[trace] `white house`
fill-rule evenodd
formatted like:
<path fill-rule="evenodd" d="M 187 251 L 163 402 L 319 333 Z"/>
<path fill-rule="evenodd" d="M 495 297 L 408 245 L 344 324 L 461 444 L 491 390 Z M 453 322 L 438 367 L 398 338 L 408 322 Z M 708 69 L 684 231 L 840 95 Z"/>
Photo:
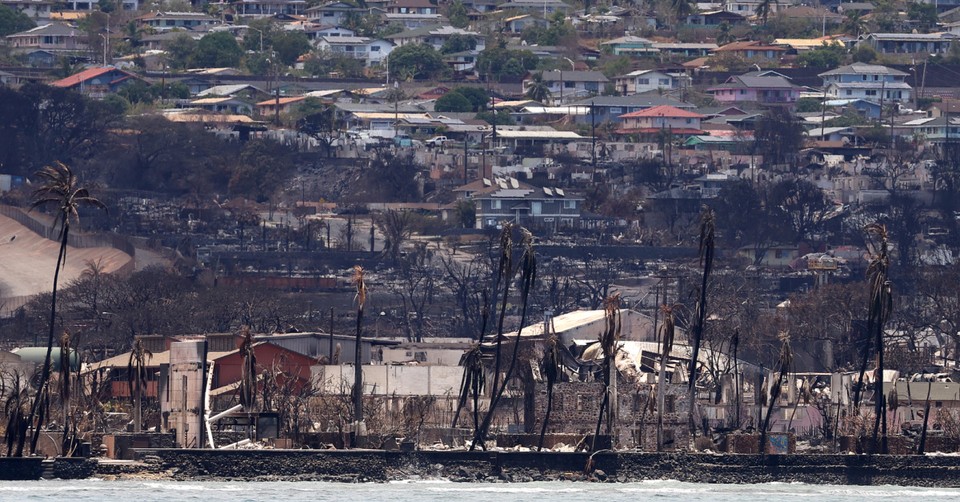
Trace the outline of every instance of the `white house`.
<path fill-rule="evenodd" d="M 642 93 L 657 90 L 668 90 L 678 87 L 678 79 L 674 76 L 662 71 L 654 70 L 637 70 L 614 78 L 614 80 L 617 92 L 623 95 L 629 95 Z"/>
<path fill-rule="evenodd" d="M 485 37 L 480 33 L 444 25 L 433 25 L 414 29 L 406 30 L 402 32 L 384 37 L 393 42 L 398 46 L 402 46 L 410 43 L 415 44 L 427 44 L 432 46 L 439 51 L 448 39 L 454 36 L 472 37 L 476 43 L 475 51 L 481 51 L 485 49 Z"/>
<path fill-rule="evenodd" d="M 880 65 L 861 63 L 854 63 L 819 74 L 823 80 L 826 93 L 832 97 L 839 99 L 862 99 L 876 102 L 882 99 L 887 101 L 906 102 L 911 101 L 912 87 L 904 81 L 908 73 Z"/>
<path fill-rule="evenodd" d="M 363 60 L 366 66 L 380 65 L 394 48 L 393 44 L 385 40 L 351 36 L 332 36 L 330 37 L 320 37 L 315 44 L 319 49 L 329 51 L 336 54 Z"/>

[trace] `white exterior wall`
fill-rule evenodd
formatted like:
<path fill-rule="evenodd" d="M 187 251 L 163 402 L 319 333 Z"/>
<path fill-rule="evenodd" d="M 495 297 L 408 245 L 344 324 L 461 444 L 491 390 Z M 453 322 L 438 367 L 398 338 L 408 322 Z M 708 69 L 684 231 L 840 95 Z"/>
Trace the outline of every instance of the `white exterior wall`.
<path fill-rule="evenodd" d="M 421 396 L 425 395 L 438 396 L 457 396 L 463 374 L 463 368 L 459 366 L 406 366 L 384 365 L 364 365 L 362 369 L 365 394 L 383 396 Z M 312 378 L 317 382 L 322 392 L 328 394 L 349 393 L 353 385 L 354 366 L 350 365 L 318 365 L 311 367 Z"/>

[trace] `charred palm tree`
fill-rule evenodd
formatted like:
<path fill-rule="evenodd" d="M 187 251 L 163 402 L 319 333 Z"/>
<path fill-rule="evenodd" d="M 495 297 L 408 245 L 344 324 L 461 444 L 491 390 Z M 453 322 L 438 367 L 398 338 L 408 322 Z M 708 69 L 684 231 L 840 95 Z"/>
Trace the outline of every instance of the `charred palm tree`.
<path fill-rule="evenodd" d="M 675 320 L 673 306 L 663 305 L 661 309 L 664 315 L 664 323 L 661 327 L 662 331 L 661 340 L 661 350 L 657 384 L 657 451 L 663 451 L 663 416 L 665 409 L 666 371 L 667 361 L 672 351 L 675 337 Z"/>
<path fill-rule="evenodd" d="M 787 377 L 792 365 L 793 357 L 789 342 L 789 338 L 783 334 L 781 348 L 777 365 L 777 380 L 773 382 L 768 395 L 763 396 L 767 398 L 767 406 L 760 432 L 759 443 L 759 454 L 764 455 L 766 451 L 766 437 L 769 426 L 771 415 L 782 390 L 782 386 Z"/>
<path fill-rule="evenodd" d="M 488 303 L 488 294 L 485 290 L 483 294 L 482 321 L 477 343 L 465 355 L 463 360 L 464 374 L 462 378 L 460 396 L 453 420 L 452 428 L 456 428 L 460 413 L 468 398 L 472 397 L 473 407 L 473 429 L 475 434 L 479 426 L 479 399 L 485 387 L 486 379 L 483 363 L 481 346 L 483 338 L 487 328 L 487 322 L 489 318 Z"/>
<path fill-rule="evenodd" d="M 475 432 L 479 425 L 479 397 L 482 393 L 485 385 L 485 375 L 482 358 L 482 352 L 479 345 L 474 345 L 465 355 L 463 360 L 464 372 L 462 379 L 458 404 L 451 427 L 456 428 L 458 423 L 460 414 L 467 402 L 472 396 L 473 412 L 473 428 Z"/>
<path fill-rule="evenodd" d="M 257 375 L 254 342 L 251 331 L 248 327 L 244 327 L 241 333 L 242 339 L 239 351 L 242 358 L 243 364 L 241 371 L 240 392 L 239 398 L 244 410 L 249 413 L 255 410 L 256 404 L 256 379 Z"/>
<path fill-rule="evenodd" d="M 71 456 L 76 436 L 76 425 L 72 418 L 72 376 L 71 372 L 72 368 L 71 359 L 72 354 L 71 345 L 71 339 L 69 333 L 65 331 L 61 336 L 59 346 L 60 350 L 59 367 L 59 394 L 62 410 L 62 420 L 63 432 L 61 440 L 62 447 L 61 451 L 64 456 Z"/>
<path fill-rule="evenodd" d="M 147 385 L 148 376 L 147 371 L 147 364 L 153 355 L 144 345 L 141 339 L 137 338 L 134 342 L 128 361 L 127 370 L 129 391 L 134 408 L 134 432 L 140 432 L 142 429 L 142 401 L 143 393 Z"/>
<path fill-rule="evenodd" d="M 65 264 L 68 240 L 72 222 L 79 221 L 79 207 L 86 205 L 106 210 L 105 205 L 91 195 L 87 189 L 80 186 L 78 178 L 68 166 L 57 161 L 54 165 L 45 167 L 34 174 L 41 184 L 33 193 L 34 201 L 30 209 L 51 204 L 56 204 L 55 228 L 59 227 L 60 246 L 54 273 L 46 354 L 42 368 L 36 395 L 30 410 L 28 421 L 33 428 L 30 451 L 35 452 L 43 421 L 41 408 L 46 399 L 51 367 L 51 358 L 55 334 L 59 273 Z M 24 437 L 20 437 L 17 445 L 16 456 L 23 456 Z"/>
<path fill-rule="evenodd" d="M 870 293 L 867 328 L 868 334 L 876 348 L 876 357 L 877 365 L 874 382 L 875 423 L 872 440 L 872 448 L 874 452 L 887 453 L 887 418 L 883 385 L 884 359 L 884 327 L 893 309 L 892 286 L 888 276 L 889 258 L 887 253 L 888 239 L 885 226 L 878 224 L 871 224 L 866 227 L 866 232 L 878 239 L 867 272 L 870 288 Z M 865 364 L 861 366 L 860 382 L 863 377 Z M 865 349 L 864 361 L 869 357 Z"/>
<path fill-rule="evenodd" d="M 606 417 L 606 426 L 605 431 L 608 435 L 612 434 L 614 429 L 617 394 L 616 383 L 615 359 L 619 346 L 619 339 L 621 331 L 620 302 L 620 293 L 615 293 L 604 300 L 605 326 L 599 338 L 599 344 L 603 354 L 603 364 L 601 370 L 603 382 L 603 388 L 597 423 L 590 451 L 596 451 L 596 440 L 599 435 L 601 427 Z"/>
<path fill-rule="evenodd" d="M 558 380 L 560 373 L 560 358 L 558 346 L 558 340 L 556 336 L 551 334 L 548 341 L 541 364 L 542 373 L 546 379 L 547 387 L 547 407 L 542 426 L 538 443 L 538 451 L 541 451 L 544 443 L 545 434 L 547 430 L 550 419 L 553 406 L 553 399 L 554 385 Z"/>
<path fill-rule="evenodd" d="M 688 390 L 689 410 L 689 424 L 692 437 L 696 437 L 696 424 L 695 420 L 696 404 L 696 387 L 699 352 L 706 319 L 708 283 L 712 271 L 715 248 L 715 223 L 713 210 L 708 207 L 704 206 L 701 216 L 699 247 L 700 263 L 703 268 L 700 288 L 693 328 L 691 332 L 692 336 L 691 344 L 692 350 L 689 372 Z"/>
<path fill-rule="evenodd" d="M 515 371 L 523 326 L 525 324 L 529 294 L 536 277 L 536 258 L 533 243 L 533 236 L 527 229 L 511 224 L 506 224 L 501 239 L 501 261 L 498 273 L 498 279 L 503 286 L 504 291 L 500 303 L 500 311 L 496 336 L 496 346 L 494 384 L 491 389 L 492 395 L 489 407 L 480 426 L 476 431 L 471 449 L 478 445 L 485 448 L 484 439 L 495 415 L 497 407 Z M 503 326 L 511 282 L 519 269 L 520 275 L 519 283 L 520 293 L 521 315 L 510 361 L 502 381 L 498 383 L 499 373 L 502 366 L 502 352 Z M 515 229 L 520 233 L 520 263 L 516 271 L 512 265 L 513 241 L 512 233 Z"/>
<path fill-rule="evenodd" d="M 0 378 L 0 382 L 9 376 L 9 387 L 5 393 L 0 393 L 0 395 L 6 395 L 4 402 L 4 414 L 7 418 L 5 440 L 7 449 L 6 456 L 11 456 L 15 446 L 24 442 L 23 438 L 27 435 L 29 422 L 28 418 L 29 408 L 29 386 L 28 379 L 19 371 L 14 370 L 8 375 L 3 375 L 4 378 Z"/>
<path fill-rule="evenodd" d="M 356 446 L 360 431 L 360 425 L 363 421 L 363 379 L 361 363 L 361 346 L 362 324 L 367 293 L 364 278 L 364 272 L 363 268 L 355 265 L 353 281 L 356 287 L 357 317 L 354 362 L 354 376 L 353 395 L 354 413 L 353 446 Z"/>

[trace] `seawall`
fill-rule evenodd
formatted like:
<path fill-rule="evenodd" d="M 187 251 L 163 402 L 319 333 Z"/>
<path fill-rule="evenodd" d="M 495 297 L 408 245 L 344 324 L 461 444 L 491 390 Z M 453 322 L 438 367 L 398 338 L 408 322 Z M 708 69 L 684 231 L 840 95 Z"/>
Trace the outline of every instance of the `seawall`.
<path fill-rule="evenodd" d="M 960 456 L 836 455 L 759 455 L 680 453 L 602 452 L 593 455 L 593 472 L 586 476 L 583 471 L 591 457 L 588 453 L 499 451 L 495 452 L 435 451 L 406 452 L 373 450 L 214 450 L 144 449 L 137 452 L 157 472 L 163 472 L 176 479 L 323 480 L 353 482 L 380 482 L 399 479 L 422 478 L 444 478 L 456 481 L 530 481 L 559 479 L 626 482 L 661 479 L 709 483 L 801 482 L 815 484 L 837 484 L 960 487 Z"/>

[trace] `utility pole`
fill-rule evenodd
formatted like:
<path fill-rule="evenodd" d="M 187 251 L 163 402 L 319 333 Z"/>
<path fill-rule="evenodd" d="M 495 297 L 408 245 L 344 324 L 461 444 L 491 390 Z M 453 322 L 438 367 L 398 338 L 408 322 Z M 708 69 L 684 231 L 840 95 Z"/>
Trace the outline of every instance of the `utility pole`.
<path fill-rule="evenodd" d="M 595 170 L 597 166 L 596 139 L 596 132 L 595 109 L 595 103 L 592 99 L 590 106 L 591 126 L 592 156 L 592 166 Z"/>

